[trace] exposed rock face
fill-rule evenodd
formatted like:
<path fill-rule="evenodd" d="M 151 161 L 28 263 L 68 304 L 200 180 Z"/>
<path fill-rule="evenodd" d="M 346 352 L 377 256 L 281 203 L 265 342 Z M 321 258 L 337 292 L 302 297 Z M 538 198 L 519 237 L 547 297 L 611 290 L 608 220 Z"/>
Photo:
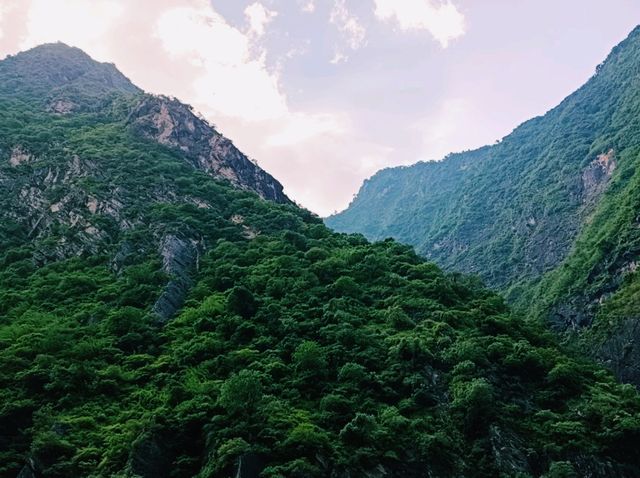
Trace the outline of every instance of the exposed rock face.
<path fill-rule="evenodd" d="M 596 159 L 592 161 L 582 174 L 582 197 L 583 203 L 592 203 L 604 190 L 608 181 L 616 167 L 616 162 L 614 156 L 614 150 L 610 149 L 607 153 L 598 155 Z"/>
<path fill-rule="evenodd" d="M 597 358 L 610 368 L 619 379 L 624 382 L 633 384 L 640 388 L 640 317 L 631 317 L 621 321 L 598 351 Z"/>
<path fill-rule="evenodd" d="M 32 458 L 28 458 L 26 463 L 17 476 L 17 478 L 43 478 L 42 476 L 41 467 L 38 461 Z"/>
<path fill-rule="evenodd" d="M 195 115 L 190 107 L 174 99 L 162 96 L 145 96 L 128 118 L 129 123 L 136 132 L 160 143 L 178 149 L 184 153 L 184 157 L 196 168 L 206 172 L 217 178 L 224 179 L 243 189 L 254 191 L 265 199 L 288 204 L 290 201 L 283 192 L 282 185 L 238 150 L 231 141 L 219 133 L 203 119 Z"/>
<path fill-rule="evenodd" d="M 235 478 L 259 478 L 261 473 L 265 466 L 264 460 L 256 454 L 252 453 L 247 453 L 239 457 L 235 474 Z"/>
<path fill-rule="evenodd" d="M 154 312 L 158 315 L 162 322 L 168 321 L 182 306 L 186 296 L 192 284 L 190 273 L 197 264 L 199 253 L 197 241 L 180 238 L 175 235 L 168 235 L 163 238 L 160 247 L 160 252 L 163 261 L 162 270 L 171 277 L 163 292 L 154 305 Z"/>
<path fill-rule="evenodd" d="M 230 219 L 232 223 L 236 224 L 241 225 L 243 231 L 242 233 L 244 237 L 248 239 L 252 239 L 258 236 L 260 232 L 249 226 L 245 224 L 244 216 L 238 215 L 233 215 Z"/>
<path fill-rule="evenodd" d="M 615 478 L 625 478 L 633 475 L 629 473 L 629 471 L 621 469 L 619 466 L 607 461 L 599 460 L 587 455 L 579 455 L 574 458 L 573 463 L 576 475 L 582 478 L 596 478 L 600 477 Z"/>
<path fill-rule="evenodd" d="M 0 144 L 0 181 L 9 205 L 0 212 L 0 220 L 9 221 L 24 229 L 24 239 L 34 243 L 33 261 L 39 265 L 76 256 L 105 254 L 111 257 L 110 268 L 117 275 L 135 255 L 159 252 L 169 280 L 153 309 L 162 322 L 169 320 L 180 308 L 191 285 L 190 275 L 204 246 L 184 231 L 177 232 L 158 223 L 142 244 L 127 241 L 124 236 L 146 225 L 136 201 L 140 191 L 134 191 L 110 174 L 106 163 L 97 152 L 109 146 L 99 145 L 90 153 L 76 151 L 71 147 L 61 147 L 41 158 L 31 142 L 12 139 Z M 29 99 L 42 112 L 58 115 L 102 111 L 120 133 L 129 135 L 131 129 L 140 134 L 135 143 L 148 146 L 145 137 L 175 150 L 184 162 L 214 177 L 226 180 L 238 188 L 255 192 L 263 198 L 282 203 L 290 203 L 281 184 L 245 156 L 227 139 L 185 105 L 174 99 L 145 95 L 111 64 L 97 63 L 79 49 L 56 43 L 41 46 L 0 61 L 0 95 Z M 192 204 L 203 210 L 215 207 L 210 198 L 177 194 L 175 186 L 169 181 L 158 183 L 145 191 L 145 202 L 159 206 Z M 245 238 L 251 239 L 259 233 L 248 225 L 237 224 Z"/>
<path fill-rule="evenodd" d="M 158 437 L 149 435 L 143 437 L 136 442 L 130 454 L 129 463 L 130 476 L 142 478 L 165 478 L 170 476 L 171 466 L 171 459 L 164 441 Z"/>
<path fill-rule="evenodd" d="M 11 155 L 9 159 L 9 164 L 14 167 L 30 161 L 33 157 L 20 146 L 16 146 L 11 150 Z"/>
<path fill-rule="evenodd" d="M 570 301 L 555 305 L 549 312 L 549 320 L 552 327 L 556 330 L 560 331 L 575 330 L 590 324 L 592 319 L 591 315 L 587 311 L 587 305 L 584 297 L 575 297 Z"/>
<path fill-rule="evenodd" d="M 522 450 L 526 448 L 522 439 L 511 432 L 505 431 L 493 426 L 490 431 L 491 447 L 497 464 L 504 476 L 531 475 L 531 469 L 527 459 Z"/>
<path fill-rule="evenodd" d="M 163 270 L 170 278 L 153 308 L 162 323 L 170 320 L 181 307 L 192 284 L 190 276 L 204 247 L 198 240 L 190 237 L 188 233 L 169 233 L 158 227 L 144 250 L 126 241 L 120 244 L 119 248 L 113 249 L 109 245 L 119 241 L 120 235 L 143 224 L 143 219 L 131 207 L 131 192 L 121 186 L 111 184 L 99 191 L 87 191 L 78 185 L 85 181 L 90 182 L 103 181 L 103 169 L 96 161 L 71 154 L 53 164 L 44 165 L 41 159 L 33 155 L 19 144 L 5 151 L 5 170 L 12 171 L 18 167 L 27 168 L 13 179 L 3 179 L 7 197 L 13 198 L 11 207 L 0 212 L 0 216 L 24 224 L 28 231 L 27 239 L 35 241 L 51 237 L 51 232 L 63 228 L 66 232 L 55 241 L 48 239 L 45 247 L 35 249 L 33 260 L 39 264 L 83 255 L 112 254 L 111 268 L 115 273 L 119 272 L 130 256 L 157 248 L 163 263 Z M 148 201 L 158 204 L 190 203 L 201 209 L 209 209 L 213 206 L 202 197 L 179 197 L 169 185 L 158 185 L 149 195 Z M 230 221 L 239 227 L 243 236 L 249 240 L 260 233 L 245 223 L 243 217 L 238 215 Z M 159 127 L 166 127 L 162 134 L 163 141 L 172 141 L 174 131 L 171 123 L 160 123 Z M 203 122 L 196 122 L 188 128 L 197 135 L 197 127 L 209 127 Z M 285 202 L 286 196 L 277 196 Z M 60 195 L 52 191 L 64 191 Z"/>
<path fill-rule="evenodd" d="M 76 109 L 77 105 L 71 101 L 66 99 L 57 99 L 52 101 L 48 106 L 47 110 L 54 113 L 61 114 L 66 114 L 70 113 Z"/>
<path fill-rule="evenodd" d="M 9 164 L 11 168 L 28 167 L 24 174 L 20 174 L 3 183 L 7 196 L 15 199 L 11 201 L 12 206 L 0 213 L 3 218 L 17 221 L 28 226 L 28 238 L 32 240 L 47 237 L 54 228 L 63 227 L 69 231 L 55 245 L 49 244 L 46 250 L 37 251 L 34 257 L 39 263 L 51 260 L 58 260 L 84 254 L 96 254 L 102 250 L 101 242 L 117 231 L 106 232 L 105 225 L 108 221 L 117 224 L 119 230 L 125 230 L 131 227 L 133 221 L 122 212 L 124 205 L 122 196 L 125 192 L 116 186 L 102 198 L 93 197 L 75 185 L 84 178 L 99 178 L 101 174 L 100 168 L 93 160 L 84 160 L 75 155 L 71 155 L 53 165 L 40 166 L 41 160 L 20 146 L 15 146 L 11 149 Z M 53 194 L 55 190 L 65 192 L 62 194 Z"/>

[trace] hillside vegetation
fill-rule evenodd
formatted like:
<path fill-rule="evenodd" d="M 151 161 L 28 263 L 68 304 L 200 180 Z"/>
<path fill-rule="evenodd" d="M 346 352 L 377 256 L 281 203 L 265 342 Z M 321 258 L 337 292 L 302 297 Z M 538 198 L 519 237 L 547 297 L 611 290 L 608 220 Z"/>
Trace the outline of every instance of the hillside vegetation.
<path fill-rule="evenodd" d="M 617 45 L 588 82 L 547 114 L 524 123 L 497 144 L 474 151 L 452 154 L 440 162 L 420 163 L 410 167 L 383 170 L 366 182 L 348 210 L 327 219 L 327 224 L 338 231 L 359 232 L 371 239 L 391 237 L 415 246 L 419 253 L 449 270 L 478 274 L 487 284 L 505 293 L 516 306 L 547 321 L 560 331 L 579 330 L 596 322 L 585 338 L 586 347 L 612 366 L 620 378 L 640 385 L 639 314 L 640 307 L 636 270 L 640 247 L 640 202 L 637 170 L 640 163 L 640 28 L 636 28 L 625 41 Z"/>
<path fill-rule="evenodd" d="M 501 298 L 468 276 L 446 273 L 393 240 L 370 244 L 363 236 L 333 233 L 316 217 L 281 197 L 276 181 L 261 170 L 244 176 L 248 163 L 206 123 L 197 123 L 186 106 L 162 97 L 152 97 L 100 73 L 105 68 L 63 45 L 41 47 L 0 63 L 0 79 L 15 78 L 14 89 L 0 92 L 0 449 L 0 477 L 30 477 L 355 477 L 638 476 L 640 458 L 635 449 L 640 433 L 640 397 L 633 386 L 617 384 L 608 371 L 564 351 L 540 323 L 512 314 Z M 78 82 L 54 73 L 82 59 Z M 52 110 L 49 81 L 59 85 Z M 33 60 L 44 54 L 55 61 L 44 63 Z M 199 130 L 202 140 L 181 133 Z"/>

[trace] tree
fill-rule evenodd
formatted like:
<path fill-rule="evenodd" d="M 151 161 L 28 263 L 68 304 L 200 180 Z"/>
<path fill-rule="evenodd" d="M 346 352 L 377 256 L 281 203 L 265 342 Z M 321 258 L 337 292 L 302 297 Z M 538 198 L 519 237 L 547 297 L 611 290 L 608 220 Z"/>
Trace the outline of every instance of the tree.
<path fill-rule="evenodd" d="M 562 462 L 554 462 L 550 465 L 549 470 L 546 474 L 543 475 L 543 478 L 575 478 L 578 476 L 570 462 L 560 461 Z"/>
<path fill-rule="evenodd" d="M 231 289 L 227 298 L 227 309 L 231 312 L 235 313 L 246 319 L 252 317 L 257 308 L 256 300 L 251 292 L 245 286 L 236 286 Z"/>
<path fill-rule="evenodd" d="M 219 400 L 219 404 L 232 413 L 241 413 L 254 411 L 258 403 L 262 400 L 263 394 L 263 389 L 260 375 L 258 372 L 245 369 L 227 379 L 221 388 Z"/>
<path fill-rule="evenodd" d="M 297 347 L 293 355 L 293 361 L 297 370 L 303 372 L 317 372 L 326 370 L 327 364 L 326 355 L 322 347 L 313 341 L 305 341 Z"/>

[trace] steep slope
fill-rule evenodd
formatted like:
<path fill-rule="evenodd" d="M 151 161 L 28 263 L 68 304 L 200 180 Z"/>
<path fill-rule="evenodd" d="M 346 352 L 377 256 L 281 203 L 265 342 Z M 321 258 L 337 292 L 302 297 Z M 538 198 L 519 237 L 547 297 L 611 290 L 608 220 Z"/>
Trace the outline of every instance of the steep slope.
<path fill-rule="evenodd" d="M 362 236 L 332 233 L 318 218 L 290 203 L 269 175 L 251 167 L 231 145 L 176 100 L 144 95 L 130 87 L 102 90 L 104 76 L 83 73 L 82 92 L 65 88 L 70 70 L 79 54 L 56 45 L 41 73 L 33 65 L 28 87 L 14 93 L 0 92 L 0 455 L 1 477 L 258 477 L 429 477 L 558 476 L 637 477 L 640 459 L 634 449 L 640 434 L 640 397 L 633 387 L 617 384 L 605 370 L 566 353 L 540 325 L 512 315 L 501 298 L 465 276 L 445 274 L 393 240 L 370 245 Z M 0 79 L 20 76 L 30 52 L 0 63 Z M 48 107 L 52 88 L 75 107 L 61 112 Z"/>
<path fill-rule="evenodd" d="M 449 269 L 478 274 L 490 285 L 506 291 L 515 302 L 527 306 L 535 302 L 539 316 L 550 318 L 556 327 L 565 330 L 589 325 L 603 309 L 602 322 L 632 320 L 623 325 L 625 340 L 635 348 L 625 360 L 628 367 L 640 362 L 640 351 L 633 346 L 639 337 L 634 331 L 638 307 L 634 275 L 639 252 L 638 217 L 640 211 L 636 173 L 639 164 L 640 114 L 640 29 L 636 28 L 625 41 L 618 45 L 585 85 L 544 116 L 524 123 L 498 144 L 473 151 L 450 155 L 442 161 L 382 171 L 366 182 L 349 208 L 342 213 L 327 219 L 327 224 L 340 231 L 360 232 L 373 239 L 392 237 L 416 246 L 420 253 Z M 622 378 L 640 384 L 640 373 L 633 371 L 630 375 L 614 365 Z M 618 333 L 604 326 L 599 328 L 600 341 L 606 341 Z M 616 293 L 615 303 L 607 304 L 607 298 Z M 608 360 L 617 360 L 607 351 Z M 619 308 L 622 299 L 625 312 Z"/>
<path fill-rule="evenodd" d="M 128 123 L 132 132 L 179 150 L 182 157 L 197 169 L 205 171 L 214 177 L 226 179 L 241 188 L 257 192 L 263 198 L 285 203 L 290 201 L 283 192 L 282 185 L 237 149 L 233 143 L 218 132 L 202 118 L 195 114 L 189 106 L 169 97 L 146 95 L 111 64 L 94 62 L 85 52 L 61 43 L 43 45 L 0 62 L 0 94 L 22 113 L 33 112 L 35 116 L 44 110 L 64 116 L 73 113 L 96 113 L 100 116 L 121 114 L 125 111 L 129 111 Z M 5 148 L 30 155 L 18 137 L 15 144 L 5 144 Z M 24 117 L 11 120 L 37 124 L 38 117 Z M 46 135 L 46 131 L 39 130 L 37 134 Z M 65 124 L 61 117 L 60 124 Z"/>
<path fill-rule="evenodd" d="M 588 82 L 547 114 L 524 123 L 497 144 L 474 151 L 453 154 L 439 162 L 420 163 L 413 166 L 383 170 L 367 181 L 347 210 L 326 220 L 327 224 L 340 231 L 361 232 L 373 239 L 392 237 L 416 246 L 420 253 L 450 269 L 479 274 L 489 285 L 505 288 L 523 279 L 534 279 L 559 264 L 568 253 L 582 225 L 592 213 L 613 175 L 619 177 L 615 167 L 622 162 L 634 161 L 640 108 L 637 96 L 640 85 L 640 29 L 635 29 L 624 42 L 617 46 Z"/>
<path fill-rule="evenodd" d="M 164 145 L 179 149 L 184 157 L 188 161 L 197 169 L 204 171 L 217 178 L 223 178 L 238 187 L 256 192 L 263 198 L 282 203 L 291 202 L 284 193 L 282 185 L 236 148 L 231 141 L 216 131 L 202 118 L 194 114 L 190 107 L 172 98 L 153 96 L 148 96 L 141 100 L 129 115 L 127 121 L 134 131 L 142 136 L 152 139 Z"/>
<path fill-rule="evenodd" d="M 135 94 L 143 92 L 111 64 L 96 62 L 80 49 L 70 47 L 62 43 L 46 44 L 14 56 L 9 56 L 0 63 L 0 92 L 11 97 L 30 100 L 37 98 L 39 103 L 51 112 L 62 113 L 99 108 L 109 95 L 123 93 Z"/>

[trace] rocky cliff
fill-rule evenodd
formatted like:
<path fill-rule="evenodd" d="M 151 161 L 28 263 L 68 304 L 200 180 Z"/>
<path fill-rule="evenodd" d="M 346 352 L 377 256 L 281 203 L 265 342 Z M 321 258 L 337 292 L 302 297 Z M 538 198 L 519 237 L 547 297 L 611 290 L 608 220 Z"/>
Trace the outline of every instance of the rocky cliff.
<path fill-rule="evenodd" d="M 160 96 L 146 96 L 134 108 L 128 118 L 129 125 L 140 135 L 176 149 L 197 169 L 202 170 L 215 177 L 227 180 L 238 187 L 256 192 L 263 198 L 283 203 L 290 202 L 284 194 L 282 185 L 236 148 L 230 140 L 220 134 L 205 120 L 194 113 L 191 108 L 174 99 Z"/>

